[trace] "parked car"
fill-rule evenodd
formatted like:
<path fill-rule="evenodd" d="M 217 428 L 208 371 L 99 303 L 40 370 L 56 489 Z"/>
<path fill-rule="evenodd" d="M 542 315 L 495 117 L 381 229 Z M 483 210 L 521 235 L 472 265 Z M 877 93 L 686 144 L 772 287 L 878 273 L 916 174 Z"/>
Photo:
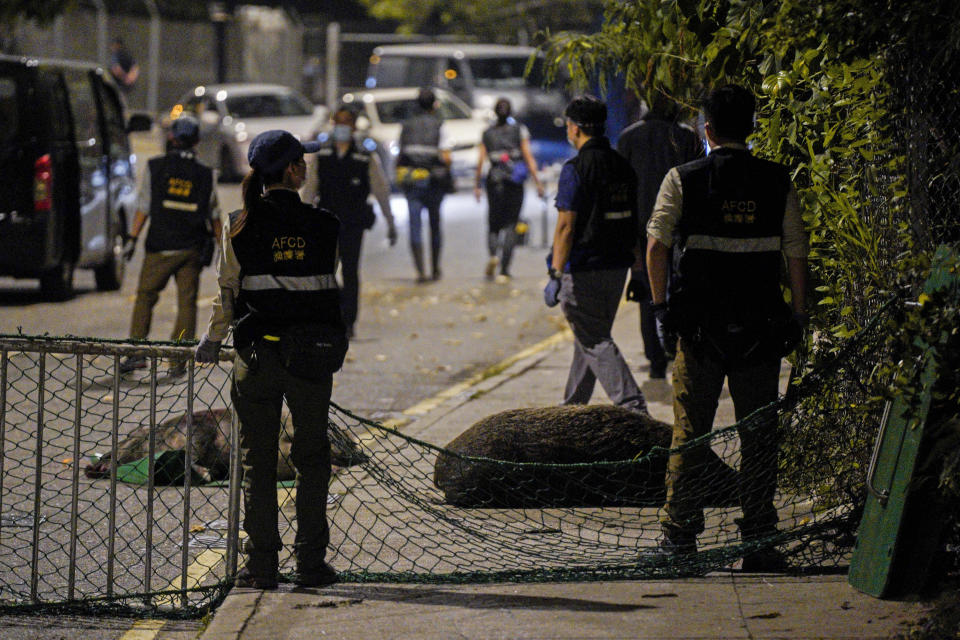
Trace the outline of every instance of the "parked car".
<path fill-rule="evenodd" d="M 200 122 L 200 141 L 197 149 L 200 161 L 220 171 L 221 179 L 228 181 L 238 180 L 249 171 L 247 152 L 250 141 L 260 133 L 272 129 L 284 129 L 299 137 L 306 137 L 320 128 L 329 116 L 326 107 L 313 105 L 308 99 L 296 91 L 283 85 L 251 83 L 200 85 L 183 94 L 162 121 L 162 128 L 166 133 L 171 122 L 185 112 L 193 113 Z"/>
<path fill-rule="evenodd" d="M 432 86 L 446 89 L 475 109 L 488 111 L 491 117 L 497 99 L 504 97 L 510 100 L 514 116 L 531 130 L 532 152 L 540 165 L 549 164 L 562 159 L 567 150 L 565 124 L 562 115 L 569 96 L 557 86 L 543 87 L 541 55 L 532 47 L 485 44 L 459 44 L 421 43 L 408 45 L 386 45 L 375 48 L 370 63 L 366 85 L 369 89 L 378 88 Z M 525 70 L 532 59 L 533 63 L 529 75 Z"/>
<path fill-rule="evenodd" d="M 123 283 L 125 263 L 121 252 L 134 211 L 136 171 L 127 135 L 128 130 L 150 130 L 150 119 L 141 115 L 126 122 L 123 103 L 109 74 L 92 64 L 0 55 L 0 182 L 0 274 L 23 278 L 39 278 L 43 294 L 50 299 L 63 299 L 72 295 L 75 268 L 93 268 L 98 290 L 118 290 Z"/>
<path fill-rule="evenodd" d="M 403 121 L 417 113 L 419 109 L 416 100 L 419 90 L 416 86 L 405 88 L 381 89 L 345 94 L 342 99 L 343 103 L 357 105 L 359 110 L 357 125 L 359 137 L 372 140 L 378 149 L 388 176 L 393 182 L 395 178 L 396 157 L 399 153 L 399 138 Z M 443 89 L 435 89 L 438 105 L 436 114 L 442 119 L 446 138 L 451 147 L 453 177 L 457 186 L 462 187 L 471 185 L 478 157 L 478 148 L 484 131 L 489 125 L 489 121 L 473 111 L 462 101 Z"/>

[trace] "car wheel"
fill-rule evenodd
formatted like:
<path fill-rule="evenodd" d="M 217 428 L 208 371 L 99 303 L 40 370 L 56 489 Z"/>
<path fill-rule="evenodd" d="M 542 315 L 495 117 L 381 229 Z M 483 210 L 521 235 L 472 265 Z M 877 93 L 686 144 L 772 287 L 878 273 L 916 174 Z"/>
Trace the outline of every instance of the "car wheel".
<path fill-rule="evenodd" d="M 120 289 L 124 278 L 126 262 L 123 257 L 124 240 L 123 235 L 118 232 L 114 236 L 110 254 L 106 262 L 94 270 L 95 279 L 97 290 L 102 291 L 115 291 Z"/>
<path fill-rule="evenodd" d="M 219 154 L 220 182 L 227 182 L 231 183 L 239 181 L 240 177 L 234 165 L 233 155 L 229 147 L 222 146 Z"/>
<path fill-rule="evenodd" d="M 49 300 L 64 300 L 70 298 L 73 294 L 73 280 L 75 265 L 73 262 L 66 261 L 40 275 L 40 286 L 43 297 Z"/>

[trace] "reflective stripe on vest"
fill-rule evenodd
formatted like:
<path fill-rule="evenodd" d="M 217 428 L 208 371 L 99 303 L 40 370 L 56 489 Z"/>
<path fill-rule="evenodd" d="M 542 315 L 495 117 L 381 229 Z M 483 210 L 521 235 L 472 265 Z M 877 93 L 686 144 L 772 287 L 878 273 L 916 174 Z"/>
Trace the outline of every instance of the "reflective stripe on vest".
<path fill-rule="evenodd" d="M 190 203 L 164 199 L 161 204 L 164 208 L 181 211 L 194 212 L 198 211 L 199 207 L 198 203 Z"/>
<path fill-rule="evenodd" d="M 252 291 L 285 290 L 290 291 L 313 291 L 334 290 L 338 288 L 335 276 L 331 274 L 327 274 L 307 276 L 277 276 L 268 274 L 250 275 L 242 277 L 241 290 Z"/>
<path fill-rule="evenodd" d="M 780 251 L 781 247 L 781 236 L 749 238 L 737 238 L 703 235 L 692 235 L 687 238 L 686 249 L 694 249 L 707 250 L 728 253 L 754 253 Z"/>
<path fill-rule="evenodd" d="M 408 144 L 403 147 L 402 152 L 409 154 L 439 155 L 439 147 L 419 144 Z"/>

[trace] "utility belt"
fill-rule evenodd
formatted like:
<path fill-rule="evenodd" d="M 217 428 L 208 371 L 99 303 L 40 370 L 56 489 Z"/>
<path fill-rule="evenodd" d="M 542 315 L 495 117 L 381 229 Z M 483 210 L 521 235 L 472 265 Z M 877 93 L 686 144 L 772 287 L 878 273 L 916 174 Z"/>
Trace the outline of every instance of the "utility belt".
<path fill-rule="evenodd" d="M 680 336 L 696 355 L 709 357 L 720 361 L 729 369 L 746 368 L 769 360 L 778 360 L 792 352 L 800 342 L 803 328 L 793 319 L 789 309 L 784 304 L 784 313 L 779 312 L 763 320 L 749 323 L 708 321 L 700 323 L 678 322 L 677 329 Z"/>
<path fill-rule="evenodd" d="M 440 165 L 429 168 L 400 165 L 396 170 L 396 183 L 401 189 L 434 187 L 445 193 L 451 193 L 455 190 L 451 170 L 445 165 Z"/>
<path fill-rule="evenodd" d="M 349 346 L 344 327 L 340 324 L 307 323 L 290 325 L 280 330 L 264 328 L 252 314 L 240 319 L 234 330 L 234 341 L 240 354 L 250 367 L 255 366 L 257 348 L 276 349 L 282 365 L 291 375 L 307 379 L 319 379 L 336 372 L 342 367 Z"/>

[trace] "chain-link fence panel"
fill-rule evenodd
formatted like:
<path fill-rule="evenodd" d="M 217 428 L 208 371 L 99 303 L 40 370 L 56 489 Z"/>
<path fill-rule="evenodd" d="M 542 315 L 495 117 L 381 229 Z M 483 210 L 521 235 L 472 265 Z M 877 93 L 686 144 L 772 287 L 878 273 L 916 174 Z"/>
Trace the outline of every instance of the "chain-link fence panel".
<path fill-rule="evenodd" d="M 228 519 L 237 517 L 229 508 L 228 482 L 211 486 L 211 472 L 224 482 L 229 478 L 231 429 L 226 368 L 188 366 L 182 375 L 167 375 L 164 358 L 182 359 L 190 348 L 107 345 L 84 341 L 2 338 L 0 368 L 0 442 L 2 449 L 0 548 L 0 605 L 29 605 L 85 601 L 113 608 L 122 603 L 133 610 L 164 610 L 188 614 L 203 610 L 222 597 L 228 572 Z M 122 356 L 145 355 L 145 368 L 121 375 Z"/>

